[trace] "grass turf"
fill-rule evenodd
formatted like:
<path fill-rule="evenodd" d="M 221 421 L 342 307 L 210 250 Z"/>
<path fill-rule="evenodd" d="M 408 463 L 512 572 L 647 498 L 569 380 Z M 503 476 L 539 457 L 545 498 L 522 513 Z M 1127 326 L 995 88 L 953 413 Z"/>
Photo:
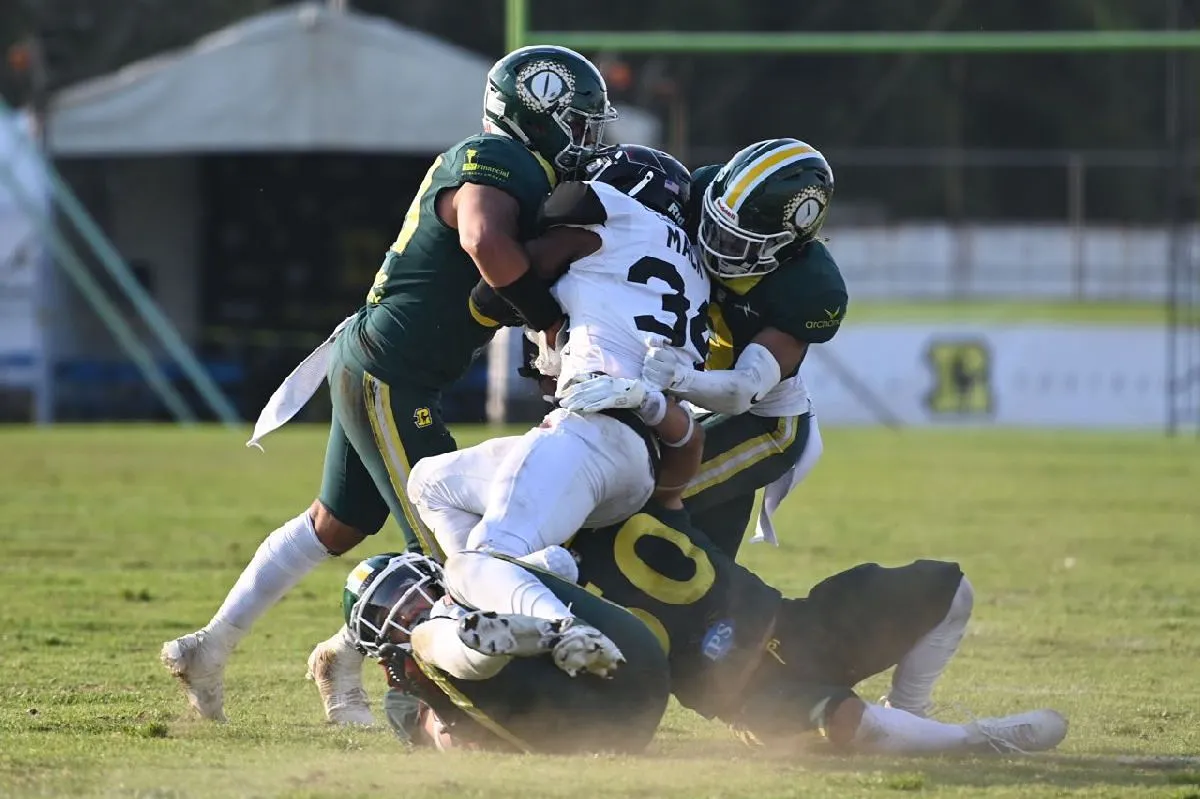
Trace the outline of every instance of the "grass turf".
<path fill-rule="evenodd" d="M 266 454 L 242 449 L 242 435 L 215 429 L 68 426 L 50 430 L 0 429 L 0 556 L 0 796 L 365 796 L 564 797 L 599 791 L 610 797 L 858 797 L 913 792 L 925 796 L 1200 796 L 1200 688 L 1200 583 L 1195 579 L 1200 527 L 1200 444 L 1139 435 L 842 429 L 825 430 L 826 455 L 815 473 L 783 509 L 783 547 L 748 546 L 743 560 L 783 589 L 798 593 L 828 574 L 867 559 L 893 564 L 922 556 L 959 559 L 976 587 L 976 612 L 963 647 L 934 694 L 951 720 L 964 719 L 956 705 L 984 715 L 1050 705 L 1069 715 L 1072 732 L 1057 754 L 1029 758 L 851 758 L 746 749 L 721 727 L 673 706 L 650 753 L 633 759 L 406 753 L 386 732 L 333 730 L 323 723 L 315 690 L 303 678 L 308 650 L 339 625 L 340 584 L 355 559 L 328 563 L 262 620 L 234 657 L 228 674 L 226 726 L 195 721 L 157 659 L 160 643 L 205 623 L 265 533 L 306 507 L 317 487 L 325 430 L 301 425 L 268 438 Z M 391 528 L 356 554 L 364 556 L 396 545 Z M 887 683 L 878 677 L 862 687 L 864 697 L 877 698 Z M 460 443 L 478 441 L 486 431 L 463 428 Z M 378 699 L 382 682 L 371 669 L 367 686 Z"/>

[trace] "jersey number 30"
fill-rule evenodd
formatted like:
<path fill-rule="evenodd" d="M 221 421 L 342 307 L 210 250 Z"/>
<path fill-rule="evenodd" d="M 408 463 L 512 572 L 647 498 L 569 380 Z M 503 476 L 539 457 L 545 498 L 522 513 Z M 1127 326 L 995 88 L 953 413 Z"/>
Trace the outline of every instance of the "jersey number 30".
<path fill-rule="evenodd" d="M 673 292 L 662 296 L 662 310 L 671 315 L 672 321 L 668 324 L 655 315 L 648 314 L 635 316 L 634 320 L 637 328 L 642 331 L 663 336 L 672 347 L 684 347 L 689 339 L 699 355 L 702 363 L 708 356 L 707 325 L 708 301 L 703 302 L 689 321 L 690 304 L 684 293 L 685 281 L 673 265 L 659 258 L 645 256 L 634 263 L 626 276 L 629 282 L 647 285 L 652 278 L 657 278 L 667 284 Z"/>

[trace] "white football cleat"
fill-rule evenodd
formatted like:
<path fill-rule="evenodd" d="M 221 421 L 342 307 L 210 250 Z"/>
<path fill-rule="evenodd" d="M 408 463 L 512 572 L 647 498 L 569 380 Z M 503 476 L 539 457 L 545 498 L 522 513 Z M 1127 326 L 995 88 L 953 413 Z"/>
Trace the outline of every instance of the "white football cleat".
<path fill-rule="evenodd" d="M 493 612 L 473 611 L 460 619 L 457 630 L 459 639 L 469 648 L 486 655 L 503 655 L 521 657 L 530 657 L 550 653 L 559 640 L 560 630 L 569 619 L 552 620 L 517 614 L 498 614 Z"/>
<path fill-rule="evenodd" d="M 236 643 L 235 636 L 225 636 L 215 631 L 201 630 L 162 644 L 160 661 L 182 685 L 190 705 L 205 719 L 223 722 L 227 719 L 223 709 L 224 671 L 226 662 Z"/>
<path fill-rule="evenodd" d="M 362 671 L 365 658 L 347 639 L 348 630 L 344 625 L 335 635 L 317 645 L 308 657 L 306 678 L 314 682 L 321 697 L 327 721 L 340 725 L 373 726 L 374 720 L 369 705 L 368 697 L 362 685 Z"/>
<path fill-rule="evenodd" d="M 616 668 L 627 661 L 617 646 L 606 636 L 594 627 L 581 623 L 576 619 L 570 619 L 570 624 L 563 629 L 560 639 L 555 645 L 553 651 L 553 659 L 558 667 L 573 677 L 583 670 L 604 678 L 610 677 Z"/>
<path fill-rule="evenodd" d="M 1057 746 L 1066 736 L 1068 729 L 1067 719 L 1054 710 L 1041 709 L 1003 717 L 979 719 L 964 725 L 968 735 L 968 748 L 980 751 L 992 751 L 1002 753 L 1026 753 L 1050 750 Z"/>

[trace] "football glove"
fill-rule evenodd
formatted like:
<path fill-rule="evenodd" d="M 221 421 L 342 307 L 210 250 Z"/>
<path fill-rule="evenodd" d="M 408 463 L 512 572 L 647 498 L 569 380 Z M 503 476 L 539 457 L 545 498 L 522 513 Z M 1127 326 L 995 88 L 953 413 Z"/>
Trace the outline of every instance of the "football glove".
<path fill-rule="evenodd" d="M 605 375 L 599 375 L 570 384 L 558 394 L 559 406 L 568 410 L 580 413 L 593 413 L 607 409 L 638 409 L 642 404 L 646 395 L 646 387 L 640 379 L 618 378 Z"/>
<path fill-rule="evenodd" d="M 691 379 L 696 371 L 692 365 L 683 361 L 676 349 L 651 347 L 644 357 L 642 378 L 646 383 L 663 391 L 686 391 L 691 384 Z"/>

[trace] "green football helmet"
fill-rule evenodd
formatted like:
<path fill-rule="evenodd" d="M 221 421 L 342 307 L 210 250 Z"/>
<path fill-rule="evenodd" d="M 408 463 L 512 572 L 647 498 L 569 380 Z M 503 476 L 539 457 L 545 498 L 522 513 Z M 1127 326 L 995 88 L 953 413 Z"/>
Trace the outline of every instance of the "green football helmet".
<path fill-rule="evenodd" d="M 404 649 L 411 648 L 409 642 L 413 628 L 427 619 L 433 604 L 445 594 L 442 570 L 438 563 L 420 553 L 388 553 L 369 558 L 359 563 L 348 576 L 343 593 L 343 609 L 345 622 L 357 646 L 369 656 L 379 657 L 380 647 L 394 643 Z"/>
<path fill-rule="evenodd" d="M 579 167 L 604 145 L 603 138 L 606 125 L 618 117 L 608 101 L 606 84 L 598 69 L 582 55 L 562 46 L 526 46 L 515 50 L 496 62 L 488 74 L 484 100 L 484 127 L 519 141 L 552 164 L 564 179 L 571 177 Z"/>
<path fill-rule="evenodd" d="M 701 260 L 712 275 L 724 278 L 764 275 L 778 268 L 781 259 L 816 237 L 825 219 L 834 189 L 833 173 L 824 156 L 811 146 L 797 139 L 762 140 L 740 151 L 719 171 L 703 196 L 698 236 Z"/>

